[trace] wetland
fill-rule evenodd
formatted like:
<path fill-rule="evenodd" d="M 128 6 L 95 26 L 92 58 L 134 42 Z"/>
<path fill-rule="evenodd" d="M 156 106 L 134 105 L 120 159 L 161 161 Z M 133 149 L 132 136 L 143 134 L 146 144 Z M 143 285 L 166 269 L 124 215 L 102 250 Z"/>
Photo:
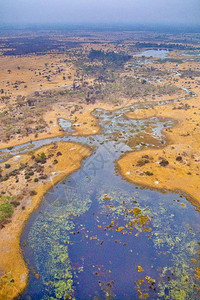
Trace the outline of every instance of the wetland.
<path fill-rule="evenodd" d="M 1 240 L 0 271 L 0 299 L 36 300 L 43 299 L 199 299 L 200 266 L 199 237 L 200 214 L 199 163 L 200 159 L 199 146 L 200 137 L 199 122 L 200 101 L 199 97 L 200 77 L 198 57 L 198 34 L 194 35 L 192 44 L 190 34 L 171 34 L 131 32 L 89 32 L 85 36 L 82 31 L 75 33 L 46 33 L 45 42 L 49 42 L 48 50 L 42 42 L 43 33 L 37 33 L 34 39 L 39 41 L 38 48 L 29 40 L 16 37 L 16 41 L 0 37 L 1 54 L 2 67 L 0 78 L 1 88 L 0 115 L 1 132 L 0 169 L 0 236 Z M 151 43 L 152 38 L 159 41 L 158 47 Z M 16 82 L 17 76 L 21 76 L 23 82 Z M 182 41 L 188 41 L 187 48 Z M 120 41 L 121 34 L 124 40 Z"/>

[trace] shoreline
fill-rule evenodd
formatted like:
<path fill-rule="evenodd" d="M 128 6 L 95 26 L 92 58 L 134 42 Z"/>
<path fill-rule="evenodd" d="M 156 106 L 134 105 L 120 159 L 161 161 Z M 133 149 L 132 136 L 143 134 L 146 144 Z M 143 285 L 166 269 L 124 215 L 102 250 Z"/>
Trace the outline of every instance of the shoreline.
<path fill-rule="evenodd" d="M 194 104 L 191 109 L 187 110 L 187 113 L 181 114 L 177 114 L 177 110 L 173 108 L 181 104 L 179 103 L 173 103 L 158 107 L 154 110 L 148 112 L 148 110 L 140 110 L 139 113 L 138 119 L 148 118 L 153 116 L 162 117 L 169 117 L 175 121 L 175 125 L 172 128 L 163 130 L 166 140 L 166 144 L 164 147 L 148 148 L 137 151 L 127 151 L 116 163 L 116 168 L 124 179 L 135 184 L 140 186 L 142 188 L 150 188 L 160 191 L 165 191 L 178 192 L 184 195 L 199 211 L 200 205 L 200 199 L 199 195 L 200 191 L 199 185 L 200 175 L 198 171 L 198 162 L 200 158 L 199 147 L 199 139 L 200 133 L 195 131 L 196 121 L 198 121 L 195 111 L 200 108 L 200 104 L 198 103 L 198 99 L 190 99 L 190 105 Z M 167 160 L 168 164 L 165 166 L 161 166 L 160 162 L 162 158 Z M 127 118 L 135 118 L 136 112 L 126 114 Z M 190 116 L 197 119 L 193 122 L 190 120 Z M 144 157 L 148 161 L 143 164 Z M 187 129 L 189 134 L 185 134 Z M 179 156 L 180 161 L 176 160 Z"/>
<path fill-rule="evenodd" d="M 194 207 L 195 205 L 195 210 L 196 210 L 200 212 L 200 201 L 198 201 L 195 197 L 191 197 L 193 196 L 182 189 L 170 189 L 165 187 L 161 187 L 153 186 L 149 184 L 145 184 L 140 182 L 133 181 L 133 180 L 128 178 L 124 173 L 123 175 L 121 168 L 118 164 L 118 161 L 116 164 L 116 170 L 119 172 L 123 179 L 124 180 L 130 183 L 135 185 L 139 188 L 142 189 L 146 189 L 154 191 L 157 191 L 161 193 L 175 193 L 180 195 L 186 198 L 186 200 L 190 202 Z"/>
<path fill-rule="evenodd" d="M 49 132 L 44 133 L 40 133 L 36 139 L 33 134 L 27 137 L 23 137 L 19 139 L 17 138 L 13 139 L 12 141 L 0 143 L 0 151 L 8 148 L 12 148 L 18 146 L 22 146 L 25 144 L 32 142 L 54 138 L 61 137 L 65 135 L 65 131 L 63 131 L 58 123 L 58 119 L 62 118 L 68 120 L 72 122 L 72 128 L 76 130 L 70 135 L 74 136 L 81 135 L 87 136 L 88 135 L 97 134 L 101 133 L 101 129 L 99 125 L 98 120 L 92 114 L 93 110 L 100 108 L 109 111 L 114 111 L 123 108 L 128 107 L 138 102 L 145 103 L 145 101 L 140 101 L 140 99 L 129 99 L 131 100 L 124 99 L 120 105 L 105 103 L 101 102 L 92 104 L 85 104 L 82 111 L 78 111 L 72 116 L 67 115 L 67 111 L 58 110 L 53 106 L 52 110 L 44 115 L 45 122 L 53 121 L 53 122 L 49 129 Z M 166 97 L 163 96 L 159 99 L 151 100 L 150 102 L 155 105 L 161 101 L 171 101 L 173 102 L 178 99 L 173 97 L 175 96 L 170 96 Z"/>
<path fill-rule="evenodd" d="M 10 270 L 3 278 L 3 288 L 0 292 L 0 299 L 13 299 L 23 291 L 26 286 L 28 278 L 28 269 L 23 259 L 22 254 L 21 248 L 19 243 L 21 234 L 26 223 L 31 214 L 39 205 L 43 197 L 48 190 L 58 182 L 76 170 L 81 167 L 81 163 L 85 157 L 87 157 L 92 153 L 89 151 L 91 153 L 86 156 L 79 157 L 78 166 L 74 167 L 71 171 L 60 173 L 54 177 L 52 181 L 43 184 L 36 188 L 37 195 L 33 197 L 32 206 L 27 213 L 26 211 L 24 216 L 20 210 L 17 220 L 21 227 L 18 231 L 17 235 L 12 237 L 11 248 L 10 252 L 6 249 L 8 240 L 2 240 L 3 246 L 3 251 L 8 254 L 6 255 L 12 257 L 7 261 L 0 262 L 0 265 Z M 191 194 L 186 191 L 182 191 L 181 189 L 172 189 L 167 186 L 161 187 L 155 186 L 149 182 L 149 184 L 134 180 L 127 175 L 123 168 L 120 167 L 120 173 L 122 177 L 129 181 L 138 185 L 142 186 L 141 189 L 146 187 L 162 191 L 165 189 L 169 191 L 177 192 L 181 191 L 181 194 L 185 193 L 189 196 Z M 164 151 L 173 144 L 173 139 L 168 132 L 164 129 L 163 131 L 166 137 L 166 145 L 161 148 L 152 149 L 148 148 L 143 150 L 126 153 L 122 158 L 120 158 L 116 164 L 120 166 L 119 162 L 129 155 L 135 155 L 148 152 L 149 151 L 153 152 L 158 151 Z M 178 124 L 171 128 L 174 130 L 176 128 L 183 128 L 182 123 L 179 118 L 175 118 L 169 115 L 167 116 L 162 114 L 156 116 L 169 118 L 174 119 Z M 89 149 L 88 146 L 82 146 L 78 143 L 64 142 L 59 142 L 55 144 L 66 144 L 77 145 L 85 149 Z M 13 227 L 9 226 L 11 227 L 5 235 L 5 237 L 12 236 Z M 43 146 L 35 150 L 34 149 L 34 153 L 41 149 L 49 147 L 53 145 L 49 145 Z M 171 103 L 160 107 L 160 108 L 167 107 L 175 104 L 173 102 Z M 94 107 L 86 113 L 93 117 L 90 113 L 96 108 Z M 11 280 L 14 278 L 9 276 L 10 274 L 15 274 L 14 284 Z M 28 154 L 23 154 L 19 156 L 25 156 Z M 141 176 L 143 182 L 145 177 Z M 191 195 L 192 199 L 197 199 Z M 166 169 L 162 169 L 163 173 Z M 14 260 L 15 264 L 11 264 Z M 145 117 L 148 118 L 152 115 Z M 119 110 L 119 107 L 115 108 Z M 98 120 L 96 119 L 96 120 L 98 124 Z M 174 135 L 174 140 L 176 137 Z M 1 231 L 0 236 L 1 238 Z M 105 104 L 104 107 L 105 110 Z"/>
<path fill-rule="evenodd" d="M 0 232 L 0 242 L 1 250 L 0 263 L 1 267 L 0 272 L 1 276 L 0 281 L 0 299 L 12 299 L 18 296 L 23 291 L 27 284 L 29 271 L 23 257 L 20 242 L 21 234 L 32 212 L 36 210 L 40 204 L 44 195 L 46 194 L 48 190 L 64 178 L 66 177 L 80 168 L 84 159 L 92 154 L 92 150 L 87 146 L 82 146 L 79 144 L 67 142 L 60 142 L 57 150 L 64 151 L 63 147 L 67 146 L 66 152 L 69 152 L 70 147 L 73 147 L 73 156 L 76 160 L 76 164 L 71 164 L 71 157 L 65 160 L 61 160 L 56 166 L 56 175 L 46 182 L 38 185 L 34 190 L 38 193 L 30 199 L 24 199 L 24 203 L 28 204 L 26 210 L 21 210 L 17 208 L 12 217 L 12 222 L 6 225 Z M 45 146 L 40 149 L 44 148 L 48 149 L 50 146 Z M 27 155 L 21 155 L 22 157 Z"/>

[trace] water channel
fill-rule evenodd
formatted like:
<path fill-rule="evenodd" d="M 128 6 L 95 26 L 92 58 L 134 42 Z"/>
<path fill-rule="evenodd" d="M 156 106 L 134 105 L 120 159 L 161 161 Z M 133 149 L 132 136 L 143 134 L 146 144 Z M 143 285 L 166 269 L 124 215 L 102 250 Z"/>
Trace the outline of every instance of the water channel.
<path fill-rule="evenodd" d="M 145 189 L 125 180 L 116 167 L 116 161 L 127 151 L 137 151 L 146 147 L 154 147 L 163 146 L 167 143 L 161 130 L 174 126 L 174 120 L 154 117 L 140 120 L 129 120 L 124 114 L 139 108 L 152 108 L 155 104 L 138 102 L 129 107 L 110 112 L 100 109 L 93 110 L 93 115 L 97 118 L 102 129 L 101 134 L 88 136 L 72 136 L 71 122 L 60 119 L 59 123 L 65 132 L 64 136 L 34 142 L 2 150 L 0 154 L 0 159 L 4 160 L 10 156 L 24 153 L 31 149 L 36 149 L 44 145 L 60 141 L 70 141 L 92 146 L 93 154 L 84 161 L 81 168 L 56 185 L 44 196 L 40 206 L 31 216 L 26 225 L 21 238 L 21 246 L 25 260 L 30 270 L 29 281 L 26 289 L 19 298 L 28 300 L 49 299 L 155 299 L 199 299 L 198 282 L 196 274 L 196 269 L 198 261 L 200 215 L 193 205 L 181 194 Z M 142 140 L 136 145 L 130 142 L 141 132 L 151 136 L 148 143 Z M 164 106 L 168 101 L 157 102 Z M 189 91 L 189 96 L 195 96 Z"/>

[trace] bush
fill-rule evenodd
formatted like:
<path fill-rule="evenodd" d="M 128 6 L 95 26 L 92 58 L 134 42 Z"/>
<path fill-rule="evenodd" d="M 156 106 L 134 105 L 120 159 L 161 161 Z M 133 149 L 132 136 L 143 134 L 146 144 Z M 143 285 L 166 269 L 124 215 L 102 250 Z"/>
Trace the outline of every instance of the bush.
<path fill-rule="evenodd" d="M 40 180 L 38 178 L 34 178 L 34 182 L 38 182 Z"/>
<path fill-rule="evenodd" d="M 33 176 L 34 175 L 34 171 L 28 171 L 26 174 L 26 175 Z"/>
<path fill-rule="evenodd" d="M 154 174 L 152 172 L 148 171 L 147 171 L 144 173 L 148 176 L 152 176 Z"/>
<path fill-rule="evenodd" d="M 37 153 L 37 157 L 35 157 L 36 162 L 38 163 L 42 163 L 42 164 L 46 163 L 46 158 L 47 160 L 45 153 L 43 152 L 38 154 Z"/>
<path fill-rule="evenodd" d="M 5 164 L 5 168 L 7 169 L 11 167 L 11 165 L 9 164 Z"/>
<path fill-rule="evenodd" d="M 177 156 L 176 159 L 176 161 L 182 161 L 182 157 L 181 156 Z"/>
<path fill-rule="evenodd" d="M 11 201 L 10 203 L 15 207 L 19 206 L 20 204 L 20 202 L 16 201 Z"/>
<path fill-rule="evenodd" d="M 3 177 L 1 177 L 1 181 L 7 181 L 9 178 L 8 174 Z"/>
<path fill-rule="evenodd" d="M 151 162 L 147 159 L 143 159 L 145 158 L 138 160 L 137 162 L 137 166 L 141 167 L 142 166 L 143 166 L 148 163 Z"/>
<path fill-rule="evenodd" d="M 160 163 L 160 166 L 166 167 L 165 166 L 169 165 L 169 162 L 164 158 L 160 161 L 159 165 Z"/>
<path fill-rule="evenodd" d="M 0 222 L 4 221 L 8 218 L 12 216 L 14 209 L 13 211 L 13 207 L 12 204 L 7 201 L 7 202 L 2 203 L 0 206 Z"/>
<path fill-rule="evenodd" d="M 37 192 L 33 190 L 31 191 L 30 192 L 31 197 L 32 196 L 37 195 Z"/>

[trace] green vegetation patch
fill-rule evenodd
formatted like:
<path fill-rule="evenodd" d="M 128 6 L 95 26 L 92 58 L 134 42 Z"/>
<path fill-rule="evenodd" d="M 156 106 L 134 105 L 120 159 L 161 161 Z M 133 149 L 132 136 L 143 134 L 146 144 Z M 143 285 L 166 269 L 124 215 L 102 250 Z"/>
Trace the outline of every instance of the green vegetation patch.
<path fill-rule="evenodd" d="M 125 63 L 133 57 L 122 52 L 118 53 L 117 53 L 113 51 L 109 52 L 105 52 L 101 50 L 96 50 L 92 49 L 89 54 L 88 57 L 91 61 L 96 60 L 98 60 L 104 62 L 110 63 L 116 66 L 121 66 Z"/>
<path fill-rule="evenodd" d="M 11 217 L 14 211 L 13 206 L 9 201 L 6 201 L 0 204 L 0 223 L 4 222 L 6 219 Z"/>

